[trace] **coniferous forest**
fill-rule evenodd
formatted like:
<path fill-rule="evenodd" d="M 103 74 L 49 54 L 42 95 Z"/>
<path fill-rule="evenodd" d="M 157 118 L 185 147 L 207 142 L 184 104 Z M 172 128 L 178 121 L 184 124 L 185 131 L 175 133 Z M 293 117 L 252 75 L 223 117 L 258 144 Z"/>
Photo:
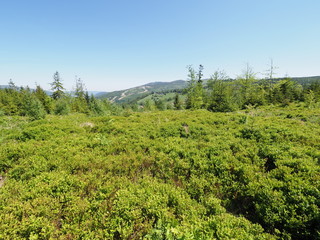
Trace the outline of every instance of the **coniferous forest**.
<path fill-rule="evenodd" d="M 299 83 L 289 78 L 274 79 L 271 72 L 266 79 L 258 79 L 249 67 L 236 79 L 229 79 L 223 71 L 216 71 L 209 80 L 202 79 L 203 66 L 198 69 L 188 68 L 189 81 L 186 89 L 175 93 L 171 102 L 155 97 L 141 103 L 116 104 L 106 99 L 100 99 L 88 94 L 82 81 L 77 79 L 74 93 L 66 93 L 58 71 L 53 75 L 50 95 L 41 88 L 18 87 L 10 80 L 8 87 L 0 90 L 0 239 L 288 239 L 320 239 L 320 82 Z"/>

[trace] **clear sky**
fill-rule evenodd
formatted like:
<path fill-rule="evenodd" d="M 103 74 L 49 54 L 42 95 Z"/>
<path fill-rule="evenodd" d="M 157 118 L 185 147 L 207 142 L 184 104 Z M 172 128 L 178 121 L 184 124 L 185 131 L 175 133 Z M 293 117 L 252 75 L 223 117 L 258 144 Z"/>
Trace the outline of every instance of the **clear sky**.
<path fill-rule="evenodd" d="M 82 79 L 88 90 L 107 91 L 119 90 L 157 81 L 170 81 L 187 78 L 187 65 L 192 65 L 196 67 L 200 64 L 204 65 L 204 77 L 209 77 L 216 69 L 225 70 L 230 77 L 238 76 L 249 62 L 255 72 L 261 73 L 267 70 L 271 57 L 277 67 L 277 77 L 290 76 L 309 76 L 320 75 L 320 0 L 162 0 L 9 0 L 0 2 L 0 85 L 7 84 L 11 78 L 17 85 L 34 87 L 36 83 L 49 90 L 55 71 L 59 71 L 65 87 L 70 91 L 75 84 L 75 75 Z"/>

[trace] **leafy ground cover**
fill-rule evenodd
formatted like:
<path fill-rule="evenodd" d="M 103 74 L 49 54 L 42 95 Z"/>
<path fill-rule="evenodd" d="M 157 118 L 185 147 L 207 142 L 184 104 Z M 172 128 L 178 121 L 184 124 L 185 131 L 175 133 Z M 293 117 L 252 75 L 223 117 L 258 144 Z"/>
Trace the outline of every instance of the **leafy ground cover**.
<path fill-rule="evenodd" d="M 83 115 L 56 116 L 48 115 L 45 119 L 31 122 L 25 118 L 0 116 L 0 175 L 5 179 L 0 191 L 0 239 L 286 239 L 320 239 L 320 215 L 319 211 L 320 197 L 320 127 L 320 113 L 318 109 L 305 109 L 294 105 L 286 108 L 267 107 L 230 113 L 213 113 L 205 110 L 148 112 L 128 114 L 124 116 L 90 117 Z"/>

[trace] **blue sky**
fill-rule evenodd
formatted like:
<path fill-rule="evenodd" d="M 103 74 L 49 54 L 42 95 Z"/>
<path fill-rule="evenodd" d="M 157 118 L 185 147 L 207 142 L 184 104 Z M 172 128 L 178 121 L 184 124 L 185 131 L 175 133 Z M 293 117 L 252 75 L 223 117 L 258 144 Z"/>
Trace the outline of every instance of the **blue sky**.
<path fill-rule="evenodd" d="M 170 81 L 187 78 L 187 65 L 192 65 L 196 67 L 200 64 L 204 65 L 204 76 L 209 77 L 216 69 L 225 70 L 230 77 L 238 76 L 248 63 L 259 76 L 267 69 L 271 58 L 277 68 L 277 76 L 309 76 L 320 75 L 320 0 L 271 0 L 267 1 L 259 0 L 163 0 L 159 1 L 143 0 L 120 0 L 116 1 L 100 0 L 12 0 L 0 2 L 0 85 L 8 84 L 10 78 L 18 85 L 34 87 L 36 83 L 49 90 L 55 71 L 59 71 L 65 87 L 70 91 L 75 84 L 75 75 L 82 79 L 88 90 L 109 91 L 124 89 L 156 81 Z"/>

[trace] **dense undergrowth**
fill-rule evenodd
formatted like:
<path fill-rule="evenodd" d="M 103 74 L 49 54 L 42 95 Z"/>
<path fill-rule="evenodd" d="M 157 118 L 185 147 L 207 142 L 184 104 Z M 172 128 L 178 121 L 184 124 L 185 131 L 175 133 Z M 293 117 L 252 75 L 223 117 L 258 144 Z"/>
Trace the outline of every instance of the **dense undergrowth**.
<path fill-rule="evenodd" d="M 320 239 L 320 221 L 319 205 L 320 201 L 320 127 L 320 113 L 318 109 L 303 109 L 295 105 L 287 108 L 267 107 L 231 113 L 213 113 L 205 110 L 187 111 L 172 111 L 133 113 L 125 116 L 90 117 L 79 114 L 64 116 L 47 115 L 46 119 L 31 122 L 24 117 L 0 116 L 0 173 L 5 179 L 4 184 L 0 189 L 0 239 L 232 239 Z"/>

